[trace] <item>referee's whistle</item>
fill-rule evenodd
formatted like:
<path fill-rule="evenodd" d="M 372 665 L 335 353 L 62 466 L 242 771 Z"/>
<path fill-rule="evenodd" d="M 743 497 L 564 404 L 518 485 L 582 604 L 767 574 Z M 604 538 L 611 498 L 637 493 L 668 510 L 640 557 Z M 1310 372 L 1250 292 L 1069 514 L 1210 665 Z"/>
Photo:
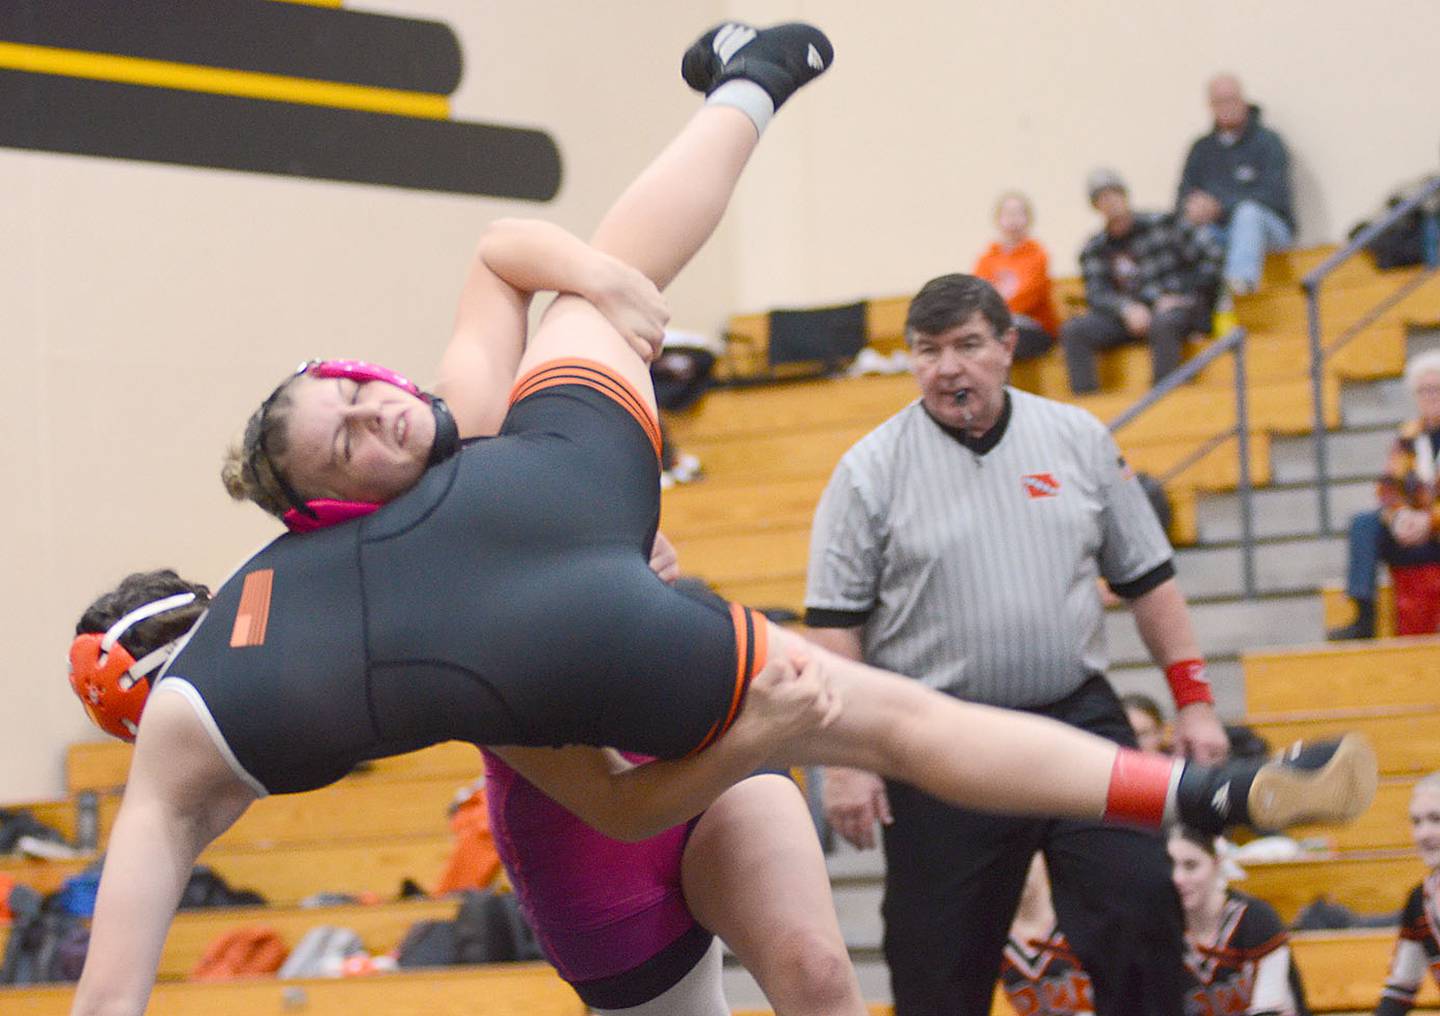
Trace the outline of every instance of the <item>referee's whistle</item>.
<path fill-rule="evenodd" d="M 967 404 L 970 393 L 969 389 L 959 389 L 954 394 L 954 400 L 964 413 L 965 423 L 967 427 L 973 422 L 973 412 L 969 409 Z"/>

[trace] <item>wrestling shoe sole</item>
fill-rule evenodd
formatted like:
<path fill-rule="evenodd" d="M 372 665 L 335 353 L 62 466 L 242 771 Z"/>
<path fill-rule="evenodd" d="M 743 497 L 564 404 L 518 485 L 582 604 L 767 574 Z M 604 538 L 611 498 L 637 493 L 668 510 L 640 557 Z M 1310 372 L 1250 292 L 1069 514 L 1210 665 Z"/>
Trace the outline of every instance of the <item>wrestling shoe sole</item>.
<path fill-rule="evenodd" d="M 1256 775 L 1249 792 L 1248 807 L 1251 825 L 1257 828 L 1277 830 L 1308 823 L 1344 823 L 1354 820 L 1369 807 L 1375 796 L 1378 784 L 1378 763 L 1373 747 L 1363 735 L 1351 732 L 1343 737 L 1330 759 L 1319 769 L 1305 770 L 1274 761 L 1266 764 Z"/>

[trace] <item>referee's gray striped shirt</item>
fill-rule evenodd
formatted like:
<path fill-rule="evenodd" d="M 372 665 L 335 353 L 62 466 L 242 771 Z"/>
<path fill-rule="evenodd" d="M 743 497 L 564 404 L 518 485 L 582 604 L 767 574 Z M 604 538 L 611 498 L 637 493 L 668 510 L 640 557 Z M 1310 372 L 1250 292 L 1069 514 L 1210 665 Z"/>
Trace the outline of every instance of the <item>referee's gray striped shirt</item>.
<path fill-rule="evenodd" d="M 836 468 L 817 508 L 811 539 L 806 600 L 807 620 L 826 627 L 864 622 L 862 641 L 865 660 L 969 700 L 1008 706 L 1032 706 L 1058 701 L 1108 665 L 1096 576 L 1122 587 L 1169 566 L 1173 551 L 1141 489 L 1104 426 L 1087 411 L 1011 388 L 1009 421 L 997 443 L 982 455 L 971 450 L 932 420 L 916 401 L 852 446 Z"/>

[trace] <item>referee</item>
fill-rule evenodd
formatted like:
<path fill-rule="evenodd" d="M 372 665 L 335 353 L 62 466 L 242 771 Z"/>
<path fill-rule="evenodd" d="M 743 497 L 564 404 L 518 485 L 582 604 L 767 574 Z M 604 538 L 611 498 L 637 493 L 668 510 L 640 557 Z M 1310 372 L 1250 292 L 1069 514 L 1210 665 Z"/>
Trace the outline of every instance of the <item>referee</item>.
<path fill-rule="evenodd" d="M 965 700 L 1038 712 L 1134 747 L 1132 730 L 1108 681 L 1098 577 L 1128 601 L 1145 644 L 1168 677 L 1177 705 L 1176 738 L 1178 748 L 1205 763 L 1220 760 L 1226 748 L 1165 535 L 1105 427 L 1086 411 L 1007 387 L 1016 335 L 1004 300 L 984 280 L 955 273 L 929 281 L 908 308 L 906 333 L 921 397 L 858 442 L 838 464 L 817 509 L 810 550 L 806 619 L 814 641 L 843 655 L 907 675 Z M 855 770 L 827 769 L 824 800 L 831 825 L 857 848 L 873 847 L 875 821 L 882 822 L 886 865 L 884 944 L 898 1016 L 989 1013 L 1004 943 L 1033 853 L 1046 855 L 1060 927 L 1092 977 L 1098 1016 L 1182 1013 L 1183 925 L 1163 842 L 1154 835 L 1084 822 L 1001 817 L 956 809 L 910 787 Z"/>

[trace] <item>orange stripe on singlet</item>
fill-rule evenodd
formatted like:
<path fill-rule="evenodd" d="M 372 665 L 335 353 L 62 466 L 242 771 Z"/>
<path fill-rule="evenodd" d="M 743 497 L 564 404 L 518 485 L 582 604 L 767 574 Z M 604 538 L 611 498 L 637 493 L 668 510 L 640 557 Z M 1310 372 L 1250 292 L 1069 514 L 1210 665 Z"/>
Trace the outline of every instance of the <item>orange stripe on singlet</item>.
<path fill-rule="evenodd" d="M 737 718 L 746 691 L 751 680 L 765 664 L 768 651 L 768 629 L 766 619 L 733 602 L 730 607 L 736 639 L 736 672 L 731 702 L 724 719 L 715 723 L 702 740 L 689 754 L 696 754 L 711 745 L 731 727 Z"/>
<path fill-rule="evenodd" d="M 628 381 L 603 364 L 585 359 L 567 359 L 552 361 L 539 365 L 518 380 L 512 389 L 509 404 L 513 406 L 523 399 L 545 389 L 563 385 L 582 385 L 607 395 L 628 411 L 641 427 L 652 445 L 658 460 L 661 455 L 662 442 L 658 421 L 646 402 Z"/>

